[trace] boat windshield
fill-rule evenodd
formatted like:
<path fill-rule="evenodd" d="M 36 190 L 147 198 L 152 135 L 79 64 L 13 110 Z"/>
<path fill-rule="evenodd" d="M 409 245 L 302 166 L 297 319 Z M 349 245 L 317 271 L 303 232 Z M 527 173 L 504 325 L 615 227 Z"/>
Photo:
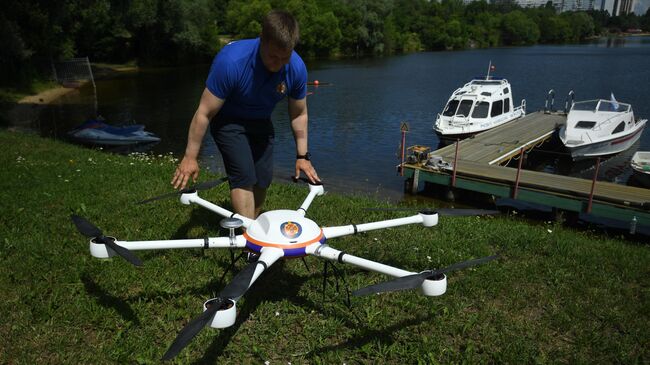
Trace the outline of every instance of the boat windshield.
<path fill-rule="evenodd" d="M 593 100 L 589 101 L 579 102 L 574 103 L 571 110 L 581 111 L 618 112 L 627 112 L 630 108 L 629 104 L 622 103 L 614 101 L 602 100 Z"/>
<path fill-rule="evenodd" d="M 449 101 L 444 111 L 443 112 L 443 116 L 445 116 L 449 117 L 454 116 L 459 104 L 459 100 L 455 99 Z"/>
<path fill-rule="evenodd" d="M 593 100 L 591 101 L 577 102 L 573 104 L 572 109 L 570 110 L 583 111 L 595 111 L 598 104 L 598 100 Z"/>
<path fill-rule="evenodd" d="M 488 116 L 489 106 L 490 106 L 489 102 L 482 101 L 480 102 L 476 102 L 474 109 L 472 113 L 472 118 L 475 118 L 480 119 L 485 118 Z"/>
<path fill-rule="evenodd" d="M 607 101 L 601 100 L 598 106 L 598 111 L 624 112 L 628 111 L 629 107 L 629 105 L 621 103 L 619 103 L 615 101 Z"/>
<path fill-rule="evenodd" d="M 469 99 L 463 99 L 461 102 L 459 107 L 456 113 L 456 116 L 460 116 L 465 117 L 469 116 L 473 103 L 473 100 Z"/>

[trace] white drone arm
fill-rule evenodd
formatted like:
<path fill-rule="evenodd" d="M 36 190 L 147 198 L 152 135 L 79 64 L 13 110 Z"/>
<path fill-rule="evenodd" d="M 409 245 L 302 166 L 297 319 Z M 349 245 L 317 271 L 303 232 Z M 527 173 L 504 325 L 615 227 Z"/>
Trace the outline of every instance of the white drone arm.
<path fill-rule="evenodd" d="M 247 228 L 255 221 L 248 218 L 232 212 L 219 206 L 212 203 L 198 196 L 199 195 L 195 192 L 191 193 L 181 194 L 181 203 L 186 204 L 194 203 L 214 212 L 224 217 L 228 217 L 237 218 L 243 221 L 243 227 Z"/>
<path fill-rule="evenodd" d="M 343 226 L 331 227 L 323 227 L 323 235 L 328 239 L 373 230 L 387 228 L 411 224 L 420 223 L 427 227 L 435 226 L 438 222 L 438 214 L 436 213 L 430 214 L 420 213 L 413 216 L 375 222 L 356 225 L 355 224 Z"/>
<path fill-rule="evenodd" d="M 255 271 L 248 286 L 250 288 L 256 280 L 260 277 L 262 273 L 272 265 L 279 259 L 285 255 L 282 249 L 275 248 L 271 247 L 263 247 L 257 262 L 258 264 L 255 269 Z M 239 300 L 239 298 L 232 298 L 235 302 Z M 258 265 L 261 263 L 263 265 Z"/>
<path fill-rule="evenodd" d="M 246 245 L 246 239 L 241 235 L 235 237 L 235 241 L 231 242 L 229 237 L 218 237 L 198 239 L 161 240 L 139 241 L 121 241 L 115 240 L 116 244 L 131 251 L 144 250 L 173 249 L 202 248 L 244 248 Z M 91 240 L 89 244 L 91 255 L 98 258 L 107 258 L 114 255 L 113 251 L 108 248 L 103 244 L 95 243 Z"/>
<path fill-rule="evenodd" d="M 299 213 L 303 216 L 305 215 L 307 210 L 316 196 L 320 196 L 324 194 L 324 189 L 322 185 L 313 185 L 309 184 L 309 193 L 302 204 L 298 210 Z"/>
<path fill-rule="evenodd" d="M 353 265 L 364 269 L 399 278 L 419 274 L 415 272 L 412 272 L 351 255 L 339 250 L 334 249 L 325 244 L 314 244 L 307 247 L 306 253 L 330 260 Z M 420 285 L 420 289 L 425 296 L 439 296 L 446 292 L 447 283 L 446 276 L 443 275 L 442 279 L 424 279 Z"/>
<path fill-rule="evenodd" d="M 353 265 L 364 269 L 395 277 L 400 277 L 414 274 L 416 273 L 412 272 L 376 262 L 355 256 L 336 249 L 332 248 L 326 244 L 315 244 L 307 247 L 306 253 L 312 255 L 330 260 Z"/>

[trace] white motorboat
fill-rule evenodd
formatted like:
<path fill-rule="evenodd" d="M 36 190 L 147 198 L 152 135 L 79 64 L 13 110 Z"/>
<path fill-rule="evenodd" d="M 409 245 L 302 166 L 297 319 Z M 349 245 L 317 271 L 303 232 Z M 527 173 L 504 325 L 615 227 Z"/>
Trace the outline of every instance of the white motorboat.
<path fill-rule="evenodd" d="M 612 100 L 592 100 L 574 103 L 567 116 L 566 124 L 559 130 L 559 138 L 569 151 L 574 160 L 615 154 L 626 150 L 639 139 L 648 120 L 635 118 L 630 104 L 622 103 L 615 100 L 612 94 Z"/>
<path fill-rule="evenodd" d="M 634 172 L 634 175 L 637 181 L 647 187 L 650 187 L 650 151 L 637 151 L 633 156 L 631 162 L 631 166 Z"/>
<path fill-rule="evenodd" d="M 524 116 L 526 103 L 523 99 L 520 106 L 514 108 L 511 84 L 505 79 L 490 78 L 489 74 L 484 78 L 475 78 L 453 92 L 442 113 L 438 114 L 433 128 L 440 138 L 448 140 L 467 137 L 501 125 Z"/>

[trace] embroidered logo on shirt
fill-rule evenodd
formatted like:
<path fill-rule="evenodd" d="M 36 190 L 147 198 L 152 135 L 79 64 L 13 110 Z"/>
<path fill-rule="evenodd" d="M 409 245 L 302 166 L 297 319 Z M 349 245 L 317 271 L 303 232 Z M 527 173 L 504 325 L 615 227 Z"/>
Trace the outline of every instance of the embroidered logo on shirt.
<path fill-rule="evenodd" d="M 277 85 L 276 90 L 279 93 L 284 95 L 286 93 L 287 87 L 284 81 L 281 82 L 281 83 Z"/>

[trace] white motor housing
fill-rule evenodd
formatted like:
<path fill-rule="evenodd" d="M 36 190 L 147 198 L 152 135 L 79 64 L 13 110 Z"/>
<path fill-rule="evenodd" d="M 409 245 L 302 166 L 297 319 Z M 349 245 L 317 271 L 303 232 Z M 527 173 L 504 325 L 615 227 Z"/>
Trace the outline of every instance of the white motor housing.
<path fill-rule="evenodd" d="M 102 243 L 98 243 L 94 242 L 94 238 L 90 240 L 89 246 L 90 252 L 93 257 L 105 259 L 117 255 L 114 251 Z M 114 240 L 116 238 L 107 236 L 107 238 L 111 238 Z"/>
<path fill-rule="evenodd" d="M 428 279 L 422 283 L 421 288 L 422 293 L 426 296 L 438 296 L 442 295 L 446 292 L 447 282 L 447 277 L 443 274 L 441 279 L 436 280 Z"/>
<path fill-rule="evenodd" d="M 236 302 L 231 299 L 226 299 L 226 308 L 218 310 L 213 318 L 212 322 L 210 323 L 210 327 L 215 328 L 226 328 L 231 326 L 235 323 L 236 317 Z M 214 298 L 206 301 L 203 305 L 204 312 L 207 309 L 209 303 L 218 298 Z"/>

